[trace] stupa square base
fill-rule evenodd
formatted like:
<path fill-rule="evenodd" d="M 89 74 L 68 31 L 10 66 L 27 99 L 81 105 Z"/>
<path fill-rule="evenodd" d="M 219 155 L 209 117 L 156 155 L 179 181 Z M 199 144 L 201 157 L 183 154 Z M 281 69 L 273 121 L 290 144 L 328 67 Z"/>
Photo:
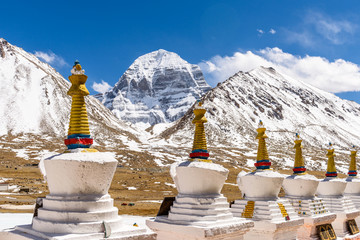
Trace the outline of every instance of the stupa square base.
<path fill-rule="evenodd" d="M 157 217 L 155 221 L 147 220 L 146 224 L 150 228 L 157 233 L 157 240 L 195 240 L 207 239 L 211 240 L 215 239 L 228 240 L 244 240 L 243 235 L 255 224 L 251 221 L 247 221 L 243 219 L 238 218 L 234 218 L 230 220 L 222 222 L 214 222 L 205 226 L 186 225 L 174 224 L 165 216 L 163 217 Z"/>
<path fill-rule="evenodd" d="M 351 199 L 351 200 L 357 209 L 360 209 L 360 197 L 359 195 L 351 194 L 345 194 L 347 193 L 343 194 L 350 199 Z M 360 217 L 357 217 L 355 220 L 358 227 L 360 226 Z"/>
<path fill-rule="evenodd" d="M 300 240 L 318 240 L 319 236 L 317 230 L 317 226 L 327 224 L 331 224 L 336 218 L 336 214 L 332 213 L 324 213 L 326 214 L 321 214 L 316 216 L 312 216 L 304 217 L 304 225 L 299 228 L 297 234 L 297 239 Z"/>
<path fill-rule="evenodd" d="M 244 235 L 244 240 L 297 240 L 297 232 L 299 227 L 303 225 L 303 219 L 299 218 L 298 219 L 284 222 L 271 222 L 266 220 L 260 221 L 254 221 L 255 226 L 251 230 Z"/>
<path fill-rule="evenodd" d="M 105 233 L 95 233 L 73 234 L 58 234 L 40 232 L 33 229 L 31 225 L 21 225 L 12 230 L 0 232 L 0 239 L 23 240 L 41 240 L 45 239 L 58 240 L 97 240 L 101 239 L 112 240 L 156 240 L 156 234 L 144 228 L 139 228 L 131 226 L 123 226 L 122 229 L 118 229 L 116 232 L 112 232 L 109 236 L 105 238 Z"/>
<path fill-rule="evenodd" d="M 360 234 L 350 235 L 349 229 L 348 231 L 347 221 L 354 219 L 358 216 L 360 215 L 360 211 L 358 210 L 354 210 L 356 211 L 345 213 L 337 213 L 337 216 L 335 220 L 332 224 L 337 236 L 346 239 L 360 239 Z"/>
<path fill-rule="evenodd" d="M 360 195 L 350 194 L 346 194 L 345 192 L 344 196 L 348 197 L 353 203 L 357 209 L 360 209 Z"/>

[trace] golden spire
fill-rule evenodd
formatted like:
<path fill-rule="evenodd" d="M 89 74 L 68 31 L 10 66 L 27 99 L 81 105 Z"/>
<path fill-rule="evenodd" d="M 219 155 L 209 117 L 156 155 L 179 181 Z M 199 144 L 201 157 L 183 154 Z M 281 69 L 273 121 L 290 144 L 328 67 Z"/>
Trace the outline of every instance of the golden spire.
<path fill-rule="evenodd" d="M 335 165 L 334 156 L 337 156 L 334 153 L 334 149 L 331 142 L 329 144 L 329 148 L 326 155 L 328 158 L 327 166 L 327 170 L 326 177 L 337 177 L 337 171 Z"/>
<path fill-rule="evenodd" d="M 92 144 L 94 140 L 90 137 L 90 133 L 88 119 L 85 101 L 84 97 L 90 94 L 85 85 L 87 77 L 84 73 L 85 72 L 82 68 L 78 61 L 76 60 L 72 70 L 71 71 L 72 75 L 68 77 L 72 85 L 67 93 L 67 94 L 71 96 L 72 98 L 71 112 L 67 139 L 65 139 L 65 143 L 68 149 L 85 148 L 89 148 Z M 96 151 L 95 149 L 90 151 Z"/>
<path fill-rule="evenodd" d="M 202 102 L 199 101 L 198 106 L 196 106 L 193 112 L 194 112 L 195 117 L 192 122 L 195 126 L 195 130 L 193 146 L 192 151 L 190 154 L 191 161 L 194 160 L 202 161 L 207 162 L 213 162 L 210 160 L 208 160 L 209 154 L 207 150 L 207 146 L 205 132 L 204 123 L 208 122 L 207 121 L 206 116 L 205 118 L 206 109 L 202 108 Z"/>
<path fill-rule="evenodd" d="M 255 164 L 254 164 L 257 169 L 270 169 L 271 163 L 269 159 L 268 153 L 265 140 L 267 137 L 267 135 L 265 133 L 266 129 L 264 126 L 262 121 L 260 119 L 259 125 L 257 131 L 258 133 L 256 139 L 260 139 L 259 140 L 257 155 L 257 160 Z"/>
<path fill-rule="evenodd" d="M 301 139 L 299 134 L 297 132 L 296 134 L 296 139 L 294 140 L 295 144 L 294 147 L 296 150 L 295 155 L 295 159 L 293 171 L 294 174 L 306 174 L 306 169 L 304 165 L 304 160 L 302 154 L 302 147 L 303 149 L 302 143 L 302 139 Z"/>
<path fill-rule="evenodd" d="M 351 159 L 350 163 L 349 168 L 348 176 L 352 176 L 353 177 L 357 176 L 357 168 L 356 163 L 357 149 L 356 151 L 355 146 L 353 146 L 352 150 L 351 148 L 351 153 L 350 155 Z"/>

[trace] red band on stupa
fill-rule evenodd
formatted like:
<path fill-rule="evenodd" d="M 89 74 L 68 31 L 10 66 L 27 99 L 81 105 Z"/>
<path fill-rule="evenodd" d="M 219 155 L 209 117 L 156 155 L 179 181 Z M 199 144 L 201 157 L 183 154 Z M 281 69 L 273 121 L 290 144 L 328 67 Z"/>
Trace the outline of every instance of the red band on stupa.
<path fill-rule="evenodd" d="M 254 164 L 255 167 L 264 166 L 271 166 L 271 162 L 258 162 Z"/>
<path fill-rule="evenodd" d="M 203 157 L 209 157 L 209 153 L 205 152 L 193 152 L 191 153 L 190 154 L 190 158 Z"/>
<path fill-rule="evenodd" d="M 73 138 L 69 139 L 65 139 L 64 141 L 65 145 L 77 144 L 88 145 L 92 145 L 93 143 L 93 139 L 91 138 Z"/>

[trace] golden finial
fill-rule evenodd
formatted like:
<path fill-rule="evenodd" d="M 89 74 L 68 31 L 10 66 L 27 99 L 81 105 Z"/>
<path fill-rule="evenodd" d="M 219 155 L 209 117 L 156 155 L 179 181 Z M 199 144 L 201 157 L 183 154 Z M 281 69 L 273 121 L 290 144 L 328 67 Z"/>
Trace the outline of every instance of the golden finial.
<path fill-rule="evenodd" d="M 351 159 L 349 167 L 348 176 L 355 177 L 357 176 L 357 170 L 356 161 L 357 151 L 354 145 L 353 146 L 351 150 L 351 154 L 350 155 Z"/>
<path fill-rule="evenodd" d="M 329 146 L 329 148 L 328 148 L 326 156 L 328 157 L 327 168 L 326 178 L 327 177 L 337 177 L 337 171 L 335 165 L 334 157 L 337 156 L 334 153 L 334 149 L 332 144 L 330 141 Z"/>
<path fill-rule="evenodd" d="M 302 147 L 303 149 L 302 143 L 302 139 L 301 139 L 299 134 L 297 132 L 296 134 L 296 138 L 294 141 L 295 143 L 294 148 L 296 149 L 295 156 L 294 168 L 293 169 L 294 174 L 306 174 L 306 169 L 304 165 L 304 160 L 302 154 Z"/>
<path fill-rule="evenodd" d="M 263 123 L 260 119 L 259 124 L 257 130 L 258 133 L 256 139 L 260 140 L 259 141 L 257 155 L 257 160 L 255 164 L 254 164 L 257 169 L 270 169 L 271 163 L 269 159 L 268 153 L 265 140 L 267 137 L 267 135 L 265 133 L 266 129 Z"/>
<path fill-rule="evenodd" d="M 90 152 L 97 151 L 94 149 L 87 149 L 93 144 L 93 140 L 90 136 L 89 124 L 88 119 L 85 101 L 84 97 L 90 94 L 85 85 L 87 78 L 84 71 L 78 61 L 76 61 L 71 71 L 72 75 L 68 77 L 72 84 L 67 94 L 72 97 L 72 101 L 70 119 L 67 139 L 65 139 L 65 144 L 69 150 L 70 149 L 83 148 L 88 150 L 82 150 Z"/>
<path fill-rule="evenodd" d="M 207 150 L 207 146 L 205 132 L 204 123 L 208 122 L 207 121 L 206 116 L 205 118 L 206 109 L 202 108 L 202 102 L 198 100 L 198 104 L 193 111 L 195 116 L 195 117 L 192 122 L 195 126 L 195 130 L 193 146 L 192 151 L 190 154 L 191 161 L 196 160 L 206 162 L 213 162 L 210 160 L 208 160 L 209 154 Z"/>

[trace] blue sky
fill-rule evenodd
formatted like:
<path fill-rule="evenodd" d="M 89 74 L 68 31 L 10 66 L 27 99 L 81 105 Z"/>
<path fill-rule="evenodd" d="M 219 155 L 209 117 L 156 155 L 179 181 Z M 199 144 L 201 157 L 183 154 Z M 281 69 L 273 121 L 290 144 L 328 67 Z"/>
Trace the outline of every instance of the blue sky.
<path fill-rule="evenodd" d="M 239 70 L 248 70 L 259 65 L 272 65 L 286 74 L 314 85 L 324 90 L 332 92 L 342 92 L 351 91 L 351 93 L 340 93 L 342 97 L 360 102 L 359 94 L 355 91 L 360 91 L 360 1 L 346 1 L 320 0 L 252 1 L 229 0 L 219 1 L 157 1 L 6 1 L 1 3 L 0 28 L 0 37 L 46 60 L 65 77 L 69 75 L 73 60 L 78 59 L 84 67 L 89 78 L 88 87 L 92 94 L 97 93 L 91 87 L 94 82 L 100 83 L 104 81 L 113 86 L 125 71 L 137 57 L 160 48 L 178 53 L 181 57 L 191 63 L 200 64 L 207 80 L 212 86 Z"/>

